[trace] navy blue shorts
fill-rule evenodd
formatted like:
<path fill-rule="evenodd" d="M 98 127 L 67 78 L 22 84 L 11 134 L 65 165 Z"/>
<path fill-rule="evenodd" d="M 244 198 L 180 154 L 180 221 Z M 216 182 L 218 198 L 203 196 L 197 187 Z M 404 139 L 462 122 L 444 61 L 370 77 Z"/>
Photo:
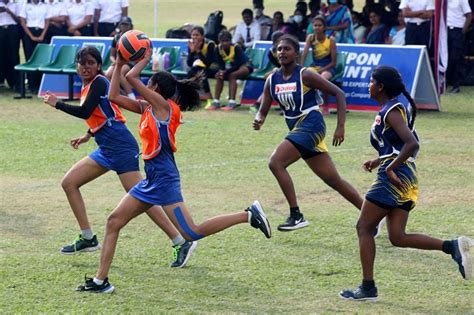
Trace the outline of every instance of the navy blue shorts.
<path fill-rule="evenodd" d="M 409 211 L 415 207 L 419 193 L 417 176 L 415 163 L 411 162 L 406 162 L 396 169 L 395 172 L 402 182 L 406 185 L 407 189 L 403 191 L 395 187 L 389 180 L 385 172 L 386 167 L 393 161 L 393 158 L 389 158 L 382 161 L 377 173 L 377 177 L 365 197 L 365 199 L 387 210 L 398 208 Z"/>
<path fill-rule="evenodd" d="M 88 156 L 102 166 L 119 174 L 135 171 L 139 171 L 139 161 L 138 157 L 139 153 L 138 145 L 135 139 L 124 123 L 114 121 L 111 126 L 104 125 L 95 135 L 95 140 L 99 147 Z"/>

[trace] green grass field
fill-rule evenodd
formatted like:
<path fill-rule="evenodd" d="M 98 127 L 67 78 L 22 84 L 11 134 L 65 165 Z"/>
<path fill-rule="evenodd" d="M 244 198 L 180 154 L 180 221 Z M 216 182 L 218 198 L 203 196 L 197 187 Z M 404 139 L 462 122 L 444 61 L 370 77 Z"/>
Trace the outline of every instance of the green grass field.
<path fill-rule="evenodd" d="M 197 223 L 215 215 L 242 210 L 256 199 L 260 200 L 274 229 L 274 237 L 269 241 L 258 231 L 244 224 L 201 240 L 186 269 L 174 270 L 170 269 L 171 247 L 166 237 L 143 215 L 132 221 L 121 233 L 109 278 L 116 288 L 114 295 L 79 294 L 73 289 L 83 282 L 84 275 L 93 276 L 98 265 L 99 253 L 70 256 L 59 255 L 58 248 L 73 240 L 79 230 L 60 185 L 61 179 L 70 166 L 95 148 L 93 141 L 74 151 L 68 144 L 70 139 L 86 132 L 85 122 L 50 108 L 39 100 L 12 100 L 14 95 L 0 88 L 0 280 L 0 313 L 219 313 L 242 313 L 447 314 L 474 314 L 474 282 L 463 281 L 450 257 L 442 253 L 396 248 L 391 246 L 385 229 L 377 242 L 376 279 L 381 299 L 378 303 L 354 303 L 340 300 L 337 295 L 340 290 L 358 285 L 361 278 L 357 238 L 355 228 L 358 212 L 340 196 L 322 183 L 301 161 L 290 167 L 302 210 L 311 224 L 308 228 L 290 233 L 276 232 L 276 227 L 288 215 L 286 202 L 266 164 L 270 154 L 287 132 L 282 117 L 272 111 L 260 133 L 251 129 L 252 117 L 244 107 L 232 113 L 198 111 L 185 113 L 185 123 L 177 133 L 178 150 L 176 157 L 182 178 L 183 194 Z M 408 231 L 426 233 L 446 240 L 463 235 L 474 238 L 474 180 L 474 128 L 473 87 L 462 87 L 462 94 L 442 96 L 442 112 L 420 112 L 417 119 L 417 128 L 421 138 L 421 150 L 417 160 L 421 189 L 419 204 L 410 216 Z M 331 149 L 331 155 L 341 174 L 363 194 L 371 184 L 375 174 L 362 172 L 361 163 L 376 155 L 367 140 L 374 113 L 348 113 L 346 128 L 346 140 L 341 147 Z M 106 218 L 124 194 L 115 174 L 110 173 L 82 188 L 90 220 L 96 233 L 102 240 Z M 242 5 L 202 1 L 198 7 L 191 1 L 163 1 L 159 3 L 163 29 L 171 27 L 174 16 L 178 25 L 182 22 L 176 3 L 187 7 L 196 19 L 203 20 L 212 9 L 225 8 L 226 15 L 238 21 Z M 142 24 L 145 31 L 152 31 L 149 2 L 132 0 L 131 14 L 136 25 Z M 129 128 L 137 135 L 138 114 L 126 113 Z M 327 117 L 328 137 L 334 131 L 335 115 Z M 267 14 L 272 4 L 283 7 L 286 1 L 266 1 Z"/>

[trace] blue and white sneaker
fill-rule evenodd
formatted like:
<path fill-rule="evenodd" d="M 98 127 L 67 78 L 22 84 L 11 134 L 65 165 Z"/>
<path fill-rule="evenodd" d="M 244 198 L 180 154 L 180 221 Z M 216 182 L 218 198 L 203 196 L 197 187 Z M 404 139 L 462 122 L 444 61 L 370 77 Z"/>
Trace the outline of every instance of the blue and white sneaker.
<path fill-rule="evenodd" d="M 386 223 L 386 217 L 384 217 L 379 223 L 376 228 L 374 232 L 374 238 L 376 238 L 381 234 L 381 230 Z"/>
<path fill-rule="evenodd" d="M 468 280 L 472 278 L 472 263 L 470 253 L 469 254 L 471 243 L 474 242 L 467 237 L 462 236 L 457 239 L 452 241 L 453 247 L 452 259 L 457 263 L 459 267 L 459 271 L 464 279 Z"/>
<path fill-rule="evenodd" d="M 93 280 L 92 278 L 87 278 L 86 276 L 85 280 L 85 284 L 80 286 L 76 288 L 76 291 L 82 292 L 99 293 L 113 293 L 115 289 L 113 285 L 109 283 L 108 278 L 106 277 L 101 285 L 97 285 Z"/>
<path fill-rule="evenodd" d="M 378 295 L 377 288 L 375 287 L 369 290 L 366 290 L 361 287 L 363 286 L 359 286 L 356 290 L 352 290 L 348 289 L 340 292 L 339 295 L 342 299 L 357 301 L 377 301 L 378 299 Z"/>
<path fill-rule="evenodd" d="M 249 222 L 251 226 L 262 231 L 267 238 L 271 238 L 271 230 L 269 222 L 264 212 L 262 207 L 259 202 L 260 201 L 254 201 L 254 202 L 250 207 L 245 210 L 250 213 L 249 218 Z"/>
<path fill-rule="evenodd" d="M 180 245 L 173 246 L 173 261 L 170 266 L 174 268 L 180 268 L 184 267 L 191 256 L 193 252 L 197 246 L 197 241 L 186 241 L 184 244 Z"/>

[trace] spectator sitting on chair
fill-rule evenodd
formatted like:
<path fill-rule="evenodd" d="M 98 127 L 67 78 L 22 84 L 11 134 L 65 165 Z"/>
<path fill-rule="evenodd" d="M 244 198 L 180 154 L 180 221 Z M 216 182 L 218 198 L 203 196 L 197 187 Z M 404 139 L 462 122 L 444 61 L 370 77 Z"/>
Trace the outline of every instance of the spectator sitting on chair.
<path fill-rule="evenodd" d="M 306 38 L 306 33 L 308 25 L 308 21 L 306 16 L 303 11 L 299 8 L 297 8 L 294 12 L 294 16 L 290 17 L 289 24 L 289 34 L 293 35 L 294 36 L 300 41 L 304 41 Z"/>
<path fill-rule="evenodd" d="M 242 15 L 243 21 L 238 24 L 235 30 L 234 37 L 233 35 L 232 42 L 233 44 L 237 44 L 243 47 L 243 48 L 247 48 L 252 47 L 254 42 L 261 39 L 261 28 L 259 23 L 253 18 L 253 11 L 247 8 L 242 11 Z"/>
<path fill-rule="evenodd" d="M 287 32 L 288 34 L 288 24 L 284 22 L 284 17 L 282 12 L 280 11 L 275 11 L 273 15 L 272 29 L 272 33 L 279 31 L 280 31 L 286 34 Z"/>
<path fill-rule="evenodd" d="M 92 20 L 94 13 L 94 8 L 91 3 L 86 3 L 81 0 L 74 0 L 69 3 L 67 9 L 68 19 L 67 17 L 68 34 L 75 36 L 93 36 L 92 24 Z"/>
<path fill-rule="evenodd" d="M 387 37 L 387 26 L 381 22 L 382 13 L 375 8 L 369 11 L 369 20 L 371 24 L 367 29 L 364 38 L 364 43 L 371 44 L 385 44 Z"/>
<path fill-rule="evenodd" d="M 212 95 L 210 89 L 209 83 L 207 78 L 213 78 L 215 75 L 219 67 L 216 61 L 216 46 L 214 42 L 210 40 L 206 40 L 204 37 L 204 28 L 200 26 L 194 26 L 191 31 L 191 38 L 188 42 L 188 51 L 187 64 L 190 69 L 188 73 L 188 77 L 191 78 L 197 74 L 202 72 L 205 76 L 203 82 L 202 87 L 207 98 L 208 102 L 205 108 L 207 109 L 211 107 L 212 103 Z"/>
<path fill-rule="evenodd" d="M 308 35 L 300 61 L 300 65 L 304 66 L 307 55 L 311 46 L 313 50 L 313 61 L 309 68 L 315 71 L 328 81 L 332 79 L 335 73 L 336 59 L 336 45 L 335 40 L 331 37 L 327 37 L 325 32 L 326 28 L 326 21 L 323 16 L 314 17 L 313 26 L 314 34 Z M 323 107 L 322 105 L 323 115 L 327 115 L 329 111 L 328 108 L 328 96 L 323 93 Z"/>
<path fill-rule="evenodd" d="M 364 35 L 366 31 L 366 26 L 364 26 L 363 21 L 363 16 L 360 12 L 352 11 L 351 13 L 353 24 L 353 31 L 355 42 L 356 43 L 362 43 L 364 38 Z"/>
<path fill-rule="evenodd" d="M 386 43 L 388 44 L 395 45 L 405 45 L 405 40 L 406 24 L 401 10 L 399 10 L 398 15 L 398 25 L 393 26 L 389 32 L 389 36 Z"/>
<path fill-rule="evenodd" d="M 110 80 L 112 76 L 114 70 L 117 57 L 117 44 L 122 34 L 128 31 L 133 29 L 132 19 L 127 16 L 123 16 L 118 25 L 119 31 L 113 38 L 110 50 L 110 54 L 111 66 L 106 70 L 105 76 Z M 134 65 L 135 63 L 130 62 L 123 66 L 121 70 L 122 71 L 121 82 L 121 88 L 122 92 L 130 98 L 135 99 L 135 96 L 132 90 L 132 86 L 130 84 L 126 79 L 125 76 L 130 70 Z"/>
<path fill-rule="evenodd" d="M 229 98 L 228 105 L 222 108 L 222 110 L 234 110 L 237 105 L 235 100 L 237 91 L 237 79 L 245 79 L 254 69 L 249 65 L 248 58 L 242 49 L 239 45 L 233 45 L 231 42 L 232 35 L 226 30 L 224 30 L 219 33 L 218 39 L 220 43 L 216 49 L 217 61 L 219 65 L 219 70 L 216 74 L 215 98 L 210 109 L 211 110 L 219 109 L 221 105 L 220 102 L 220 98 L 223 88 L 224 80 L 229 80 Z"/>
<path fill-rule="evenodd" d="M 263 3 L 254 3 L 254 12 L 255 16 L 254 20 L 258 22 L 260 24 L 261 30 L 261 37 L 260 35 L 261 40 L 268 40 L 271 34 L 271 30 L 273 19 L 263 13 L 264 9 Z"/>

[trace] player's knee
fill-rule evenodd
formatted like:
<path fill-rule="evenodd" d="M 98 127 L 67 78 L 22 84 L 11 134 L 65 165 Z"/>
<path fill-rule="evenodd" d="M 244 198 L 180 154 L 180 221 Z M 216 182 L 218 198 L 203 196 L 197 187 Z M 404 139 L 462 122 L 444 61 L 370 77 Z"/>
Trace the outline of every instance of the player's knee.
<path fill-rule="evenodd" d="M 205 237 L 194 223 L 188 223 L 186 220 L 182 210 L 181 207 L 176 207 L 173 211 L 176 218 L 178 222 L 180 229 L 181 230 L 187 235 L 186 239 L 189 240 L 198 240 L 204 237 Z"/>
<path fill-rule="evenodd" d="M 274 173 L 281 169 L 282 169 L 282 165 L 272 156 L 268 162 L 268 166 L 270 170 Z"/>
<path fill-rule="evenodd" d="M 73 189 L 77 189 L 78 188 L 74 181 L 69 176 L 65 176 L 62 180 L 61 182 L 61 186 L 65 192 L 69 191 Z"/>
<path fill-rule="evenodd" d="M 108 231 L 115 231 L 120 230 L 124 225 L 125 227 L 126 222 L 116 214 L 114 213 L 113 213 L 109 215 L 107 219 L 106 227 Z"/>
<path fill-rule="evenodd" d="M 405 242 L 404 234 L 399 233 L 395 234 L 393 234 L 393 233 L 389 235 L 389 240 L 393 246 L 400 247 L 406 247 Z"/>
<path fill-rule="evenodd" d="M 356 228 L 358 236 L 365 236 L 366 234 L 370 234 L 372 229 L 371 228 L 370 224 L 365 220 L 361 219 L 359 219 L 356 225 Z"/>

